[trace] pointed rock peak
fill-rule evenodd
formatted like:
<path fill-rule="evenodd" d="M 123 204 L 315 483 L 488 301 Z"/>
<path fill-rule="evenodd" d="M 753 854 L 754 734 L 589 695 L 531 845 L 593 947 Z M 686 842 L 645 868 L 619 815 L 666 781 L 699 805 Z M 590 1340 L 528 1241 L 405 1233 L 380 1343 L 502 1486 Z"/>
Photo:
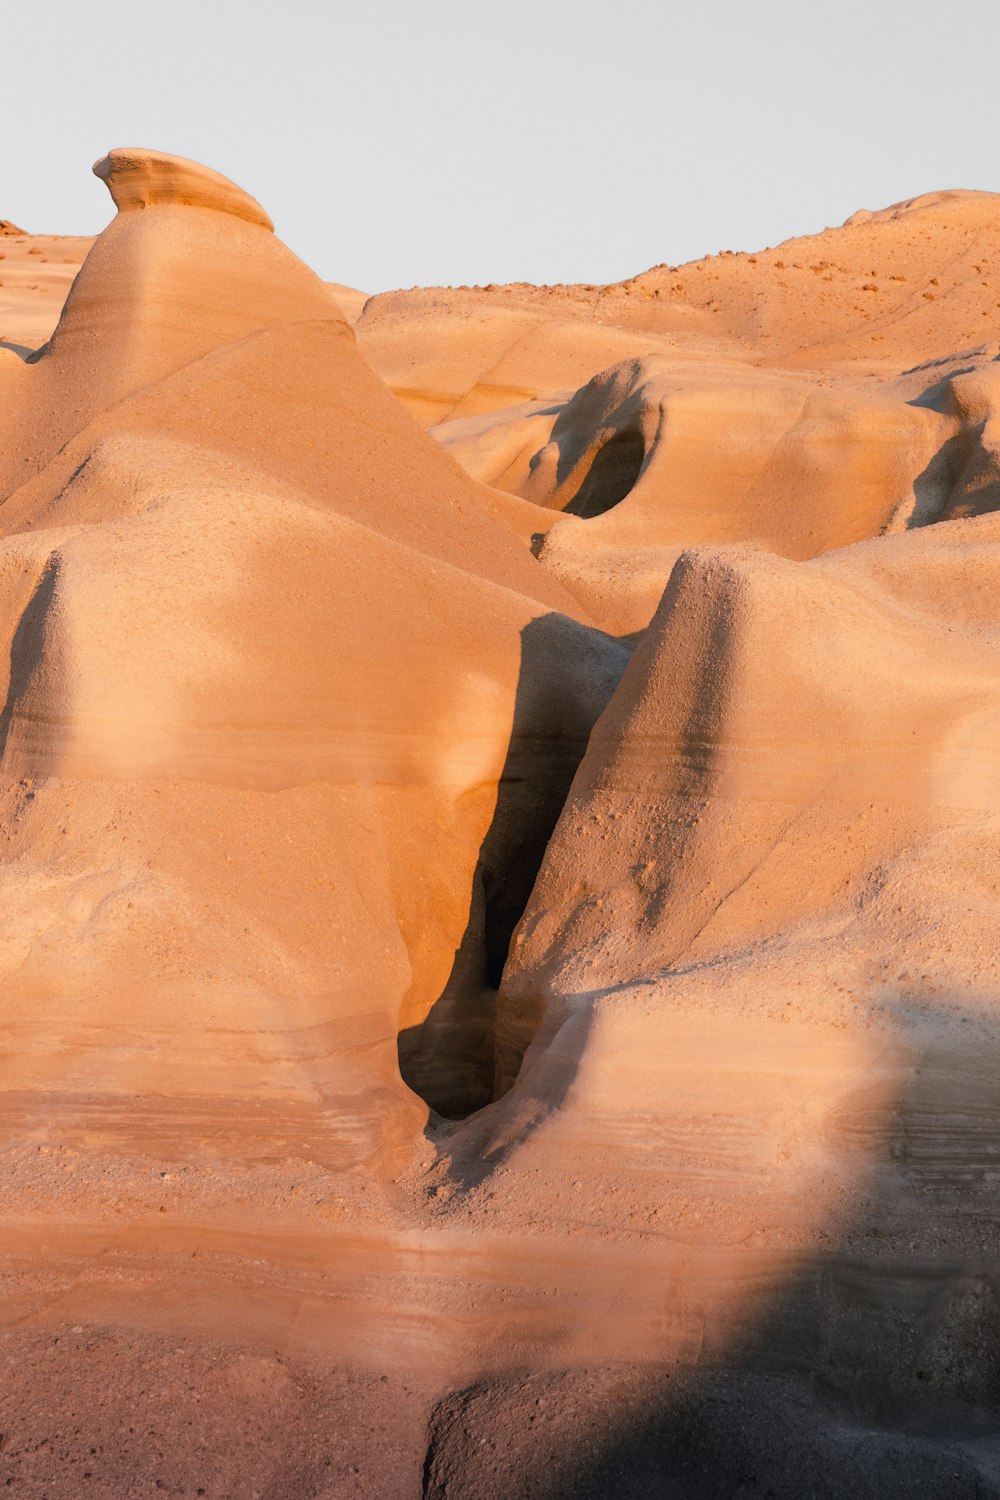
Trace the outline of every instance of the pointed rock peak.
<path fill-rule="evenodd" d="M 259 203 L 235 184 L 220 174 L 193 161 L 144 148 L 115 148 L 93 165 L 93 172 L 106 183 L 119 212 L 166 204 L 173 204 L 207 208 L 239 218 L 273 232 L 274 224 Z"/>

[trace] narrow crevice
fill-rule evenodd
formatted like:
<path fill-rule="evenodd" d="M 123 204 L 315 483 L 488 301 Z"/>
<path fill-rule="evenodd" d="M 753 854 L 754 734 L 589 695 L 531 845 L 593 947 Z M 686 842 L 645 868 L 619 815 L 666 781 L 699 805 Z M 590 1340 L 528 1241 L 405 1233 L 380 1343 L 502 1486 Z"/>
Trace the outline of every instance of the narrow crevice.
<path fill-rule="evenodd" d="M 495 1095 L 495 1031 L 496 1001 L 512 937 L 526 907 L 576 768 L 567 767 L 558 785 L 501 780 L 493 823 L 481 848 L 470 896 L 470 916 L 446 986 L 421 1024 L 400 1030 L 398 1041 L 399 1067 L 404 1081 L 443 1119 L 462 1119 L 491 1102 Z"/>
<path fill-rule="evenodd" d="M 521 659 L 510 738 L 491 824 L 481 845 L 469 895 L 469 917 L 446 984 L 421 1023 L 401 1029 L 397 1041 L 402 1079 L 442 1118 L 462 1120 L 495 1098 L 495 1023 L 497 995 L 513 934 L 531 898 L 534 884 L 594 724 L 613 693 L 631 653 L 620 642 L 554 612 L 530 621 L 521 632 Z"/>

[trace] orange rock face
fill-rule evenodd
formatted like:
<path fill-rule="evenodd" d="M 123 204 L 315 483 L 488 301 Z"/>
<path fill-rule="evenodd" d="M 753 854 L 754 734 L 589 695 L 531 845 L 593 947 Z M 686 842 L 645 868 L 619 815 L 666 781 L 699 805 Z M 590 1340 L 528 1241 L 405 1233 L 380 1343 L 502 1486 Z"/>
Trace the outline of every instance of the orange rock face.
<path fill-rule="evenodd" d="M 856 1401 L 877 1390 L 888 1411 L 960 1410 L 972 1429 L 995 1398 L 996 1150 L 1000 1048 L 1000 646 L 994 609 L 1000 537 L 1000 214 L 993 194 L 937 193 L 764 252 L 656 268 L 618 286 L 425 290 L 371 298 L 323 284 L 283 246 L 254 198 L 196 163 L 130 148 L 96 164 L 119 212 L 96 242 L 0 235 L 0 605 L 6 674 L 0 732 L 1 1253 L 14 1281 L 10 1321 L 131 1327 L 129 1338 L 200 1336 L 442 1381 L 626 1360 L 694 1381 L 708 1368 L 822 1372 Z M 448 1417 L 424 1478 L 453 1494 Z M 496 1476 L 462 1493 L 506 1496 Z"/>

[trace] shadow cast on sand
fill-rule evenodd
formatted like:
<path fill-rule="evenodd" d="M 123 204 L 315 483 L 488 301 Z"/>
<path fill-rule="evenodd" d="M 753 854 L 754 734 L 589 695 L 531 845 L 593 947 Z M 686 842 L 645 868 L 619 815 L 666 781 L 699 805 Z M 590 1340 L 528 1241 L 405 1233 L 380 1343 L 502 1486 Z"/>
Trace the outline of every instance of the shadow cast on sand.
<path fill-rule="evenodd" d="M 986 1063 L 966 1094 L 949 1058 L 930 1052 L 913 1071 L 900 1096 L 883 1104 L 871 1125 L 877 1148 L 822 1252 L 805 1258 L 776 1290 L 756 1305 L 741 1337 L 671 1368 L 641 1362 L 486 1377 L 444 1397 L 434 1413 L 424 1473 L 424 1500 L 726 1500 L 736 1496 L 763 1500 L 877 1500 L 977 1500 L 1000 1496 L 1000 1221 L 995 1201 L 1000 1090 Z M 947 1012 L 948 1023 L 965 1019 L 957 1006 Z"/>

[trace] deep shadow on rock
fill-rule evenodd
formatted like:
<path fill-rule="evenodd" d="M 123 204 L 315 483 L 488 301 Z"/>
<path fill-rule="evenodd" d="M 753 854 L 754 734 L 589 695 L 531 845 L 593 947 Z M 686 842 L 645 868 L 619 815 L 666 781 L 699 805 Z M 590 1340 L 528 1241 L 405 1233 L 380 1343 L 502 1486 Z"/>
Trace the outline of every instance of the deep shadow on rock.
<path fill-rule="evenodd" d="M 460 1119 L 489 1103 L 494 1097 L 496 996 L 513 932 L 524 911 L 540 865 L 595 722 L 609 700 L 631 655 L 629 649 L 611 638 L 554 612 L 528 622 L 521 632 L 521 657 L 509 745 L 499 781 L 494 815 L 481 847 L 470 894 L 468 923 L 444 989 L 422 1024 L 405 1028 L 399 1035 L 400 1069 L 405 1082 L 441 1116 Z"/>
<path fill-rule="evenodd" d="M 825 1250 L 804 1258 L 728 1344 L 714 1343 L 709 1328 L 696 1361 L 668 1366 L 624 1362 L 590 1368 L 488 1375 L 442 1398 L 432 1416 L 424 1493 L 428 1500 L 723 1500 L 836 1500 L 849 1495 L 864 1500 L 979 1500 L 1000 1495 L 1000 1231 L 988 1209 L 993 1192 L 998 1087 L 971 1068 L 964 1088 L 956 1080 L 945 1038 L 911 1073 L 898 1097 L 884 1099 L 871 1139 L 879 1145 L 869 1172 L 858 1180 L 840 1226 L 830 1225 Z M 766 1232 L 768 1205 L 763 1202 L 760 1223 Z"/>

